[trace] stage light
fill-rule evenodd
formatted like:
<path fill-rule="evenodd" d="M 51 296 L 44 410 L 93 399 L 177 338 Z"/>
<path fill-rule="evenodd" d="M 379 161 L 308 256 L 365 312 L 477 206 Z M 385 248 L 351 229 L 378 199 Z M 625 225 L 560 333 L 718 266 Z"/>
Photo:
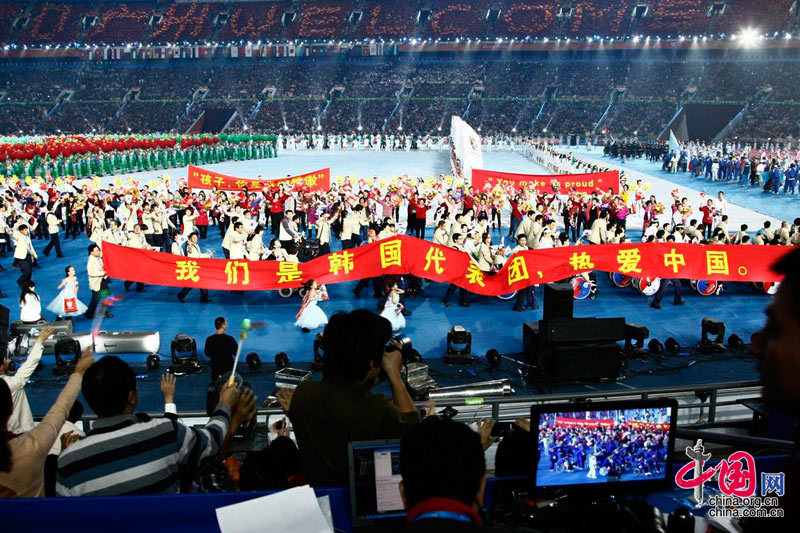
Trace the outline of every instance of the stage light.
<path fill-rule="evenodd" d="M 402 129 L 402 126 L 398 126 L 397 130 L 400 131 L 402 131 L 403 127 Z"/>
<path fill-rule="evenodd" d="M 745 347 L 743 339 L 736 334 L 731 334 L 728 338 L 728 348 L 735 350 L 740 350 Z"/>
<path fill-rule="evenodd" d="M 647 327 L 631 323 L 626 323 L 625 328 L 625 341 L 624 350 L 628 353 L 635 353 L 644 351 L 644 342 L 650 335 L 649 329 Z"/>
<path fill-rule="evenodd" d="M 260 358 L 256 352 L 249 352 L 246 357 L 246 362 L 248 366 L 251 370 L 255 370 L 261 366 L 261 362 Z"/>
<path fill-rule="evenodd" d="M 673 354 L 678 353 L 680 349 L 680 345 L 676 339 L 672 337 L 668 337 L 664 343 L 666 351 Z"/>
<path fill-rule="evenodd" d="M 288 356 L 285 352 L 279 352 L 274 356 L 274 361 L 276 365 L 279 369 L 285 369 L 289 364 L 290 360 Z"/>
<path fill-rule="evenodd" d="M 317 126 L 317 131 L 321 131 L 322 130 L 322 126 L 320 125 Z"/>
<path fill-rule="evenodd" d="M 704 317 L 701 323 L 701 340 L 699 346 L 701 352 L 706 353 L 724 353 L 725 349 L 723 344 L 725 332 L 725 326 L 724 322 L 708 317 Z M 713 339 L 709 338 L 712 334 L 715 338 Z"/>
<path fill-rule="evenodd" d="M 156 354 L 149 354 L 146 360 L 146 365 L 148 370 L 157 370 L 160 366 L 160 357 Z"/>
<path fill-rule="evenodd" d="M 414 38 L 411 41 L 412 46 L 417 44 L 417 40 L 418 39 Z"/>
<path fill-rule="evenodd" d="M 80 342 L 76 339 L 69 337 L 62 337 L 57 340 L 55 344 L 54 351 L 57 369 L 62 370 L 68 370 L 71 372 L 80 358 L 81 354 L 81 349 Z M 54 372 L 58 374 L 60 373 L 54 369 Z"/>
<path fill-rule="evenodd" d="M 638 44 L 640 40 L 640 37 L 638 36 L 634 36 L 633 39 L 633 43 Z"/>
<path fill-rule="evenodd" d="M 741 30 L 739 37 L 745 46 L 753 46 L 761 37 L 759 34 L 757 29 L 752 28 L 747 28 Z"/>
<path fill-rule="evenodd" d="M 787 40 L 790 40 L 792 37 L 793 36 L 789 33 L 788 33 L 783 37 Z"/>
<path fill-rule="evenodd" d="M 517 130 L 516 126 L 515 128 L 514 126 L 512 129 L 512 132 L 516 132 Z"/>
<path fill-rule="evenodd" d="M 358 131 L 362 131 L 362 129 L 363 129 L 361 125 L 360 124 L 357 128 Z"/>
<path fill-rule="evenodd" d="M 486 358 L 488 363 L 491 368 L 495 368 L 499 366 L 501 362 L 501 356 L 497 349 L 491 347 L 486 353 Z"/>
<path fill-rule="evenodd" d="M 638 135 L 638 131 L 635 131 L 633 132 L 634 136 Z"/>
<path fill-rule="evenodd" d="M 543 39 L 543 43 L 547 43 L 549 42 L 549 38 L 545 37 Z"/>
<path fill-rule="evenodd" d="M 648 342 L 648 351 L 653 354 L 661 354 L 664 350 L 664 346 L 658 339 L 654 338 Z"/>
<path fill-rule="evenodd" d="M 471 332 L 466 328 L 457 324 L 447 333 L 447 350 L 445 356 L 445 363 L 471 363 L 473 359 L 471 353 L 471 343 L 472 339 Z"/>

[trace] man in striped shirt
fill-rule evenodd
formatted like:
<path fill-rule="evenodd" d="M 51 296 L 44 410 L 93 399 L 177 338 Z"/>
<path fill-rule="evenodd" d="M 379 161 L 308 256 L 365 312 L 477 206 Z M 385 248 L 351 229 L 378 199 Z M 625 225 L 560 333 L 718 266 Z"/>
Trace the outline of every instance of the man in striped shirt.
<path fill-rule="evenodd" d="M 201 460 L 218 454 L 227 437 L 234 432 L 240 423 L 249 420 L 254 414 L 252 392 L 240 393 L 235 385 L 223 387 L 217 406 L 207 424 L 201 428 L 187 427 L 172 417 L 139 422 L 134 414 L 138 399 L 138 394 L 134 371 L 124 362 L 115 356 L 107 356 L 92 365 L 83 377 L 82 394 L 98 418 L 87 436 L 63 451 L 58 459 L 57 492 L 59 496 L 107 495 L 153 493 L 177 493 L 180 489 L 180 475 L 184 469 L 197 467 Z"/>

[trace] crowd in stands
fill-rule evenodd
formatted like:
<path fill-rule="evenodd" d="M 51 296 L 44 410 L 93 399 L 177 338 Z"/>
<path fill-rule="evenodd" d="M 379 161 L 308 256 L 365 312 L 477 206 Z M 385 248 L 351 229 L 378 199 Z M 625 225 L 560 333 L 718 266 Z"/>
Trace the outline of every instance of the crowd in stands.
<path fill-rule="evenodd" d="M 650 0 L 645 17 L 633 16 L 634 8 L 642 3 L 634 0 L 579 0 L 570 2 L 569 16 L 559 15 L 564 3 L 559 0 L 365 0 L 313 0 L 262 2 L 117 2 L 79 3 L 54 0 L 35 5 L 29 10 L 21 3 L 3 4 L 4 21 L 14 22 L 27 14 L 27 22 L 18 32 L 3 30 L 2 41 L 23 44 L 65 44 L 77 41 L 116 43 L 137 42 L 210 41 L 215 37 L 220 40 L 266 40 L 280 38 L 330 39 L 345 38 L 411 38 L 417 36 L 446 39 L 462 38 L 537 38 L 645 35 L 672 36 L 711 33 L 736 33 L 748 25 L 769 33 L 786 29 L 792 0 L 776 0 L 768 2 L 765 9 L 755 0 L 728 1 L 722 15 L 708 16 L 709 2 L 705 0 Z M 295 19 L 284 28 L 283 14 L 293 14 Z M 496 21 L 486 16 L 490 7 L 500 14 Z M 361 13 L 360 21 L 353 24 L 352 13 Z M 430 16 L 419 20 L 421 9 Z M 86 28 L 83 20 L 95 21 Z"/>
<path fill-rule="evenodd" d="M 329 132 L 377 131 L 386 128 L 421 133 L 437 132 L 451 114 L 462 116 L 481 131 L 571 134 L 608 133 L 615 137 L 651 138 L 660 133 L 683 103 L 723 103 L 749 107 L 742 120 L 727 135 L 749 140 L 796 138 L 799 132 L 793 113 L 791 80 L 800 75 L 800 64 L 775 55 L 761 58 L 705 56 L 675 58 L 656 53 L 648 58 L 607 57 L 589 54 L 576 60 L 546 59 L 537 56 L 454 59 L 443 57 L 311 58 L 264 61 L 243 59 L 91 62 L 6 62 L 7 73 L 0 87 L 7 95 L 0 103 L 0 133 L 24 133 L 152 132 L 183 131 L 207 108 L 236 108 L 249 129 L 309 131 L 319 126 Z M 68 100 L 56 106 L 58 96 L 72 92 Z M 178 121 L 189 107 L 193 114 Z M 343 92 L 332 95 L 333 88 L 342 88 Z M 122 99 L 131 93 L 125 106 Z"/>

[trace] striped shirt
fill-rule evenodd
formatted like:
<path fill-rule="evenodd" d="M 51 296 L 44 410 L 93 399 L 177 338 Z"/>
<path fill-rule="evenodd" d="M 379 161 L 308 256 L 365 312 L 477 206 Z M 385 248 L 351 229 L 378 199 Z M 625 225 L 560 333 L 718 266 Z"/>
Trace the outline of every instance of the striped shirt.
<path fill-rule="evenodd" d="M 180 488 L 180 470 L 184 465 L 197 466 L 202 459 L 213 456 L 219 452 L 228 430 L 230 411 L 229 407 L 219 404 L 208 423 L 202 427 L 188 427 L 172 418 L 138 422 L 134 414 L 125 414 L 97 420 L 88 435 L 68 448 L 59 456 L 56 492 L 60 496 L 117 495 L 128 494 L 177 493 Z"/>

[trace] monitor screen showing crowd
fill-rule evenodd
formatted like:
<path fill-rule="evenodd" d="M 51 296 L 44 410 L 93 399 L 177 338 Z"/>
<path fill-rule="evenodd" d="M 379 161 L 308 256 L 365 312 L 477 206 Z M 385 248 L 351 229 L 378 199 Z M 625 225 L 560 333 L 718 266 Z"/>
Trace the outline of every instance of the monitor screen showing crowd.
<path fill-rule="evenodd" d="M 664 481 L 667 475 L 674 417 L 674 409 L 662 402 L 662 406 L 608 409 L 595 406 L 596 410 L 562 411 L 549 410 L 536 412 L 538 423 L 538 461 L 534 474 L 535 487 L 555 487 L 594 484 L 630 482 Z"/>

